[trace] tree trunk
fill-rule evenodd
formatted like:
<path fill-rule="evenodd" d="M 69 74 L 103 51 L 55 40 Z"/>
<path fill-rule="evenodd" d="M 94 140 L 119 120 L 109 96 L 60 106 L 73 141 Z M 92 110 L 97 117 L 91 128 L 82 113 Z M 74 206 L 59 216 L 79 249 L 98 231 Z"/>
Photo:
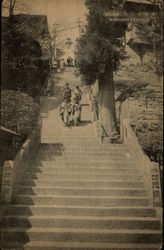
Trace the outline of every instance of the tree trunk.
<path fill-rule="evenodd" d="M 117 133 L 116 118 L 115 105 L 114 94 L 113 75 L 113 67 L 111 63 L 110 65 L 106 67 L 106 69 L 104 73 L 99 79 L 99 87 L 100 99 L 99 116 L 100 120 L 105 131 L 107 136 L 111 138 L 114 133 Z"/>
<path fill-rule="evenodd" d="M 10 18 L 13 14 L 13 6 L 14 8 L 12 1 L 13 0 L 10 0 L 9 13 Z"/>

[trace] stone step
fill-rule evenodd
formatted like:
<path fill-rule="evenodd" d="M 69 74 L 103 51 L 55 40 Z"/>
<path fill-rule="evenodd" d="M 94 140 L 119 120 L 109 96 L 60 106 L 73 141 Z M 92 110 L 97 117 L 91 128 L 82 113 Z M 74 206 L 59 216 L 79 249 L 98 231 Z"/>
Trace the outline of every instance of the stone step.
<path fill-rule="evenodd" d="M 91 144 L 92 147 L 95 148 L 107 149 L 107 148 L 111 149 L 109 148 L 114 149 L 120 149 L 121 150 L 128 149 L 128 146 L 126 144 L 122 143 L 114 144 L 111 143 L 107 144 L 99 144 L 95 145 L 97 144 L 93 145 Z M 85 145 L 84 143 L 80 143 L 82 144 L 79 144 L 79 147 L 89 146 L 87 147 L 91 146 L 87 143 L 85 143 L 89 145 Z"/>
<path fill-rule="evenodd" d="M 91 129 L 92 125 L 91 119 L 88 119 L 91 117 L 85 117 L 83 116 L 81 120 L 80 126 L 78 128 L 76 127 L 70 126 L 72 127 L 65 127 L 63 126 L 63 122 L 61 121 L 59 116 L 58 115 L 60 113 L 51 111 L 50 110 L 51 114 L 46 116 L 45 118 L 43 114 L 42 116 L 44 124 L 44 125 L 48 125 L 48 121 L 49 122 L 54 125 L 55 122 L 55 128 L 59 128 L 64 131 L 70 130 L 74 130 L 78 129 L 79 130 L 83 130 L 83 132 L 85 127 L 86 127 L 90 129 Z M 54 121 L 58 119 L 58 122 Z M 82 112 L 82 116 L 84 113 L 85 112 Z M 57 119 L 54 118 L 56 118 L 55 116 L 57 115 Z"/>
<path fill-rule="evenodd" d="M 91 146 L 95 144 L 96 144 L 100 145 L 100 141 L 98 138 L 97 141 L 93 140 L 91 141 L 87 141 L 87 140 L 82 142 L 79 140 L 74 140 L 72 141 L 71 139 L 67 140 L 62 141 L 64 140 L 60 138 L 61 139 L 57 139 L 52 136 L 50 132 L 49 136 L 47 136 L 42 135 L 41 142 L 41 143 L 45 143 L 49 144 L 58 143 L 65 145 L 79 145 L 81 143 L 85 144 L 87 146 Z M 47 135 L 47 133 L 45 134 Z"/>
<path fill-rule="evenodd" d="M 46 136 L 46 131 L 48 130 L 50 134 L 50 132 L 54 135 L 65 136 L 74 135 L 72 136 L 77 135 L 77 136 L 81 135 L 85 137 L 87 136 L 92 138 L 96 138 L 95 135 L 92 125 L 88 126 L 87 129 L 82 128 L 82 126 L 73 127 L 75 126 L 69 127 L 63 127 L 63 124 L 60 125 L 62 126 L 54 126 L 54 121 L 49 119 L 46 119 L 45 122 L 43 118 L 43 127 L 42 131 Z"/>
<path fill-rule="evenodd" d="M 93 138 L 96 138 L 94 134 L 94 129 L 92 123 L 88 123 L 88 122 L 83 120 L 79 126 L 64 126 L 64 124 L 63 123 L 57 124 L 55 124 L 55 120 L 53 120 L 48 118 L 44 119 L 43 117 L 42 128 L 42 132 L 46 134 L 46 131 L 50 133 L 50 132 L 55 135 L 81 135 L 85 137 L 86 136 Z M 50 129 L 50 130 L 47 129 L 51 128 Z M 86 127 L 88 128 L 85 128 Z"/>
<path fill-rule="evenodd" d="M 109 197 L 116 196 L 129 196 L 133 197 L 134 196 L 138 197 L 143 197 L 147 195 L 147 191 L 145 189 L 139 188 L 93 188 L 65 188 L 55 187 L 57 188 L 51 187 L 31 187 L 19 186 L 17 189 L 17 194 L 36 195 L 65 195 L 90 196 L 111 196 Z"/>
<path fill-rule="evenodd" d="M 68 161 L 55 161 L 55 159 L 50 157 L 48 158 L 50 159 L 40 161 L 39 163 L 37 162 L 33 168 L 38 167 L 44 168 L 51 167 L 61 168 L 65 167 L 70 168 L 75 168 L 80 171 L 80 169 L 87 168 L 89 170 L 94 168 L 99 169 L 103 171 L 104 168 L 109 169 L 109 170 L 114 168 L 119 170 L 121 169 L 138 170 L 133 164 L 132 162 L 128 161 L 124 162 L 122 161 L 118 161 L 102 162 L 104 161 L 98 162 L 86 162 L 78 161 L 80 162 Z"/>
<path fill-rule="evenodd" d="M 38 180 L 27 179 L 20 181 L 20 185 L 25 186 L 38 186 L 57 187 L 73 187 L 80 188 L 84 187 L 89 188 L 104 187 L 102 188 L 109 187 L 115 187 L 120 188 L 125 187 L 130 188 L 142 188 L 144 187 L 143 182 L 139 181 L 94 181 L 70 180 L 65 179 L 59 180 Z"/>
<path fill-rule="evenodd" d="M 52 241 L 54 240 L 64 242 L 90 242 L 107 243 L 147 243 L 152 244 L 150 243 L 156 244 L 161 242 L 161 232 L 156 230 L 121 230 L 115 229 L 108 230 L 86 229 L 82 228 L 78 229 L 68 228 L 58 228 L 44 227 L 20 228 L 14 227 L 16 228 L 3 228 L 0 230 L 2 241 L 20 241 L 26 244 L 29 240 L 32 241 Z"/>
<path fill-rule="evenodd" d="M 98 141 L 96 137 L 94 135 L 92 136 L 93 135 L 89 136 L 91 135 L 86 136 L 85 134 L 85 136 L 81 136 L 77 134 L 78 135 L 66 135 L 53 133 L 50 129 L 51 128 L 46 128 L 49 129 L 49 132 L 46 133 L 46 132 L 42 135 L 44 135 L 44 139 L 49 138 L 49 135 L 54 136 L 52 137 L 56 140 L 61 140 L 63 143 L 64 145 L 64 141 L 73 141 L 71 142 L 78 141 L 79 143 L 88 142 L 86 143 L 92 142 L 90 143 L 95 142 L 97 142 Z"/>
<path fill-rule="evenodd" d="M 67 196 L 61 195 L 63 196 L 57 195 L 22 195 L 18 194 L 13 196 L 13 203 L 16 204 L 20 204 L 31 205 L 35 204 L 36 205 L 56 205 L 85 206 L 98 206 L 102 207 L 121 206 L 148 206 L 149 204 L 149 199 L 145 197 L 133 197 L 129 196 L 119 197 L 120 196 L 115 197 L 111 197 L 105 196 L 107 197 L 95 196 L 79 196 L 65 195 Z"/>
<path fill-rule="evenodd" d="M 74 144 L 68 143 L 70 144 L 63 145 L 63 143 L 51 143 L 49 144 L 45 143 L 41 143 L 40 146 L 41 149 L 45 147 L 55 147 L 66 146 L 66 148 L 71 149 L 76 149 L 93 150 L 103 150 L 101 151 L 110 150 L 108 151 L 113 150 L 119 150 L 120 152 L 124 152 L 124 150 L 128 150 L 128 147 L 124 144 L 103 144 L 83 143 L 79 142 Z"/>
<path fill-rule="evenodd" d="M 73 145 L 67 145 L 67 147 L 61 144 L 57 144 L 53 143 L 55 144 L 40 144 L 39 151 L 40 152 L 46 152 L 44 151 L 48 150 L 56 152 L 73 152 L 90 153 L 102 153 L 106 154 L 111 153 L 117 153 L 124 154 L 129 152 L 128 148 L 124 148 L 110 147 L 112 146 L 106 147 L 96 146 L 96 145 L 92 147 L 93 146 L 87 146 L 85 147 L 79 144 L 77 145 L 71 144 Z M 105 146 L 105 145 L 106 144 L 102 145 Z"/>
<path fill-rule="evenodd" d="M 108 168 L 96 167 L 98 168 L 92 167 L 85 167 L 81 168 L 75 167 L 65 167 L 65 164 L 56 166 L 56 164 L 52 165 L 42 165 L 44 166 L 39 165 L 33 166 L 28 169 L 29 171 L 30 172 L 37 173 L 64 174 L 70 174 L 74 173 L 85 174 L 107 174 L 107 175 L 112 174 L 122 174 L 120 175 L 127 174 L 138 174 L 139 172 L 140 171 L 136 169 L 132 167 L 132 168 L 123 167 L 119 166 L 120 167 L 115 166 L 111 167 L 111 166 L 106 167 Z"/>
<path fill-rule="evenodd" d="M 113 149 L 114 150 L 103 151 L 103 149 L 100 153 L 100 150 L 97 150 L 96 152 L 93 150 L 88 151 L 85 149 L 86 150 L 81 150 L 77 148 L 75 149 L 56 150 L 50 149 L 46 149 L 46 148 L 43 150 L 39 150 L 38 155 L 43 155 L 51 153 L 54 155 L 59 156 L 74 156 L 78 157 L 80 156 L 81 158 L 85 156 L 88 157 L 93 157 L 91 158 L 98 157 L 104 157 L 102 158 L 111 157 L 121 157 L 130 158 L 130 154 L 127 152 L 120 152 Z"/>
<path fill-rule="evenodd" d="M 59 124 L 54 127 L 54 119 L 49 118 L 49 117 L 45 119 L 43 116 L 43 122 L 44 128 L 48 128 L 50 125 L 50 127 L 53 131 L 54 132 L 57 134 L 59 132 L 61 134 L 65 134 L 67 135 L 71 133 L 72 134 L 80 134 L 85 136 L 87 133 L 87 135 L 91 135 L 95 133 L 94 132 L 92 124 L 90 121 L 83 120 L 81 123 L 81 125 L 87 125 L 87 129 L 84 129 L 84 126 L 80 126 L 76 127 L 72 126 L 73 127 L 64 127 L 62 122 L 61 124 L 60 122 L 60 126 Z M 60 130 L 56 130 L 58 129 L 60 128 Z"/>
<path fill-rule="evenodd" d="M 42 164 L 41 168 L 52 167 L 60 168 L 64 167 L 71 168 L 82 169 L 88 167 L 89 170 L 95 168 L 104 170 L 102 169 L 106 168 L 111 169 L 115 168 L 116 170 L 123 169 L 136 170 L 138 169 L 134 167 L 131 162 L 128 162 L 124 163 L 120 161 L 121 162 L 114 162 L 116 161 L 108 162 L 100 162 L 102 163 L 96 162 L 97 163 L 91 162 L 86 162 L 78 161 L 80 162 L 67 161 L 69 162 L 63 161 L 56 161 L 55 163 L 54 158 L 52 161 L 50 158 L 45 161 L 41 161 L 39 166 Z M 36 164 L 34 167 L 35 168 Z"/>
<path fill-rule="evenodd" d="M 113 149 L 107 150 L 101 150 L 97 149 L 95 150 L 89 149 L 83 148 L 85 149 L 80 149 L 76 147 L 77 148 L 67 148 L 63 150 L 55 150 L 51 149 L 49 150 L 43 149 L 45 150 L 40 150 L 39 149 L 38 154 L 45 154 L 47 152 L 52 152 L 53 154 L 62 155 L 74 155 L 93 156 L 91 157 L 98 156 L 104 156 L 102 157 L 109 156 L 126 156 L 130 157 L 130 155 L 127 151 L 121 152 L 120 151 L 120 150 Z"/>
<path fill-rule="evenodd" d="M 8 214 L 11 215 L 25 215 L 29 216 L 34 215 L 40 215 L 59 216 L 57 215 L 73 216 L 77 215 L 81 216 L 85 216 L 90 218 L 90 216 L 107 217 L 105 216 L 129 217 L 127 218 L 136 217 L 143 217 L 148 218 L 153 217 L 155 218 L 157 214 L 155 208 L 149 207 L 118 207 L 92 207 L 82 206 L 84 207 L 76 206 L 71 206 L 65 205 L 67 206 L 47 205 L 33 205 L 29 206 L 25 205 L 13 205 L 13 204 L 9 206 L 8 210 Z"/>
<path fill-rule="evenodd" d="M 65 150 L 64 153 L 69 153 L 69 154 L 73 153 L 77 154 L 77 153 L 89 155 L 93 155 L 93 156 L 97 155 L 102 156 L 100 155 L 105 156 L 107 155 L 112 156 L 120 156 L 118 155 L 123 156 L 125 156 L 129 153 L 127 152 L 129 151 L 125 150 L 122 152 L 121 150 L 113 149 L 115 148 L 111 149 L 106 150 L 108 149 L 103 150 L 105 149 L 97 150 L 97 152 L 96 150 L 92 150 L 88 151 L 87 149 L 80 149 L 78 148 L 72 149 L 69 148 Z M 96 154 L 94 153 L 96 152 Z"/>
<path fill-rule="evenodd" d="M 46 98 L 44 110 L 47 114 L 43 114 L 42 139 L 43 144 L 41 144 L 36 158 L 36 162 L 29 167 L 28 171 L 20 182 L 9 208 L 1 223 L 0 235 L 1 245 L 5 249 L 13 249 L 17 250 L 28 249 L 78 250 L 105 249 L 110 249 L 114 250 L 119 249 L 142 249 L 154 250 L 159 249 L 161 238 L 161 226 L 158 215 L 158 210 L 150 206 L 147 190 L 146 191 L 139 171 L 136 167 L 129 153 L 127 145 L 121 144 L 101 144 L 101 141 L 95 137 L 93 125 L 88 119 L 91 118 L 89 107 L 83 107 L 82 118 L 88 120 L 75 127 L 64 127 L 59 117 L 59 112 L 54 106 L 56 102 L 56 97 Z"/>
<path fill-rule="evenodd" d="M 59 142 L 63 144 L 63 145 L 66 144 L 74 144 L 74 143 L 78 144 L 82 143 L 80 144 L 86 144 L 88 145 L 100 143 L 98 139 L 94 138 L 89 138 L 91 137 L 85 138 L 80 138 L 82 139 L 76 138 L 78 137 L 72 138 L 71 136 L 67 138 L 63 137 L 55 137 L 51 132 L 49 132 L 49 136 L 47 132 L 45 136 L 44 135 L 44 140 L 52 141 L 51 140 L 55 141 L 55 143 L 59 143 Z"/>
<path fill-rule="evenodd" d="M 115 158 L 106 158 L 102 159 L 98 157 L 97 158 L 77 157 L 57 157 L 50 154 L 51 155 L 45 155 L 37 157 L 37 159 L 43 162 L 44 160 L 44 162 L 48 161 L 52 163 L 53 165 L 55 161 L 55 164 L 59 163 L 64 164 L 65 164 L 73 166 L 75 165 L 79 167 L 82 165 L 90 166 L 90 164 L 96 166 L 100 166 L 104 167 L 107 165 L 114 165 L 112 166 L 119 164 L 117 165 L 127 166 L 127 164 L 131 165 L 133 164 L 131 160 L 127 159 Z"/>
<path fill-rule="evenodd" d="M 80 159 L 76 158 L 77 159 L 65 158 L 57 158 L 56 156 L 50 155 L 46 155 L 48 156 L 37 157 L 37 160 L 44 166 L 51 166 L 58 167 L 62 166 L 67 167 L 77 167 L 77 169 L 82 167 L 86 167 L 91 168 L 89 167 L 104 168 L 108 168 L 106 167 L 113 168 L 113 167 L 120 168 L 132 168 L 132 169 L 136 168 L 135 165 L 135 163 L 127 159 L 128 160 L 116 159 L 93 159 L 91 158 L 87 160 L 87 158 Z"/>
<path fill-rule="evenodd" d="M 78 171 L 77 172 L 73 174 L 65 173 L 64 174 L 60 173 L 56 174 L 58 173 L 53 174 L 51 173 L 30 173 L 28 172 L 24 174 L 24 178 L 31 179 L 37 179 L 41 180 L 43 179 L 48 181 L 51 180 L 63 179 L 80 180 L 101 180 L 105 181 L 108 180 L 108 181 L 113 180 L 113 181 L 116 180 L 116 181 L 121 180 L 121 181 L 125 180 L 138 181 L 142 180 L 142 176 L 138 174 L 124 174 L 122 175 L 118 173 L 114 174 L 98 174 L 100 175 L 92 174 L 79 174 Z"/>
<path fill-rule="evenodd" d="M 53 131 L 57 132 L 58 130 L 58 128 L 60 128 L 59 132 L 62 133 L 60 132 L 66 133 L 71 132 L 69 133 L 74 133 L 78 131 L 83 133 L 84 134 L 89 132 L 93 132 L 93 126 L 91 120 L 87 119 L 86 119 L 83 117 L 82 116 L 81 122 L 78 127 L 71 126 L 65 127 L 62 121 L 58 120 L 59 122 L 58 124 L 56 121 L 58 118 L 56 119 L 55 119 L 56 114 L 55 113 L 51 113 L 51 115 L 44 117 L 42 114 L 43 124 L 43 128 L 47 128 L 50 123 L 51 128 L 52 126 Z M 55 127 L 54 125 L 55 123 Z"/>
<path fill-rule="evenodd" d="M 149 230 L 147 229 L 156 230 L 160 230 L 161 226 L 160 221 L 155 218 L 134 217 L 128 218 L 130 217 L 104 217 L 102 218 L 94 216 L 88 217 L 90 218 L 83 216 L 47 216 L 29 216 L 31 217 L 25 216 L 14 216 L 6 215 L 8 216 L 4 216 L 1 222 L 1 227 L 38 227 L 71 228 L 84 228 L 97 229 L 95 228 L 102 229 L 123 229 L 121 230 L 130 229 L 134 230 L 133 229 L 137 230 L 141 229 Z"/>
<path fill-rule="evenodd" d="M 115 157 L 104 157 L 106 158 L 100 157 L 88 157 L 86 156 L 82 157 L 82 156 L 77 157 L 71 156 L 72 157 L 62 156 L 58 156 L 51 154 L 47 154 L 43 155 L 37 156 L 37 159 L 41 161 L 52 161 L 52 164 L 54 160 L 57 163 L 62 163 L 66 164 L 69 163 L 78 165 L 80 162 L 80 164 L 84 164 L 88 163 L 88 165 L 91 163 L 96 165 L 99 164 L 102 166 L 104 164 L 115 164 L 113 165 L 121 164 L 123 165 L 130 164 L 132 165 L 133 164 L 132 160 L 121 157 L 119 158 Z"/>
<path fill-rule="evenodd" d="M 60 159 L 67 160 L 73 160 L 77 161 L 77 159 L 81 159 L 82 160 L 86 159 L 92 161 L 97 161 L 97 160 L 101 161 L 114 160 L 116 159 L 116 161 L 122 160 L 123 162 L 124 160 L 126 161 L 130 159 L 131 158 L 130 155 L 116 153 L 102 154 L 104 153 L 100 154 L 98 153 L 94 155 L 95 154 L 82 154 L 81 152 L 75 153 L 77 154 L 73 153 L 58 152 L 48 151 L 50 152 L 39 153 L 38 157 L 43 158 L 45 158 L 47 156 L 52 156 L 57 158 L 55 159 L 62 160 Z"/>
<path fill-rule="evenodd" d="M 58 138 L 69 139 L 79 139 L 86 140 L 90 139 L 92 140 L 96 140 L 96 138 L 94 132 L 95 131 L 91 131 L 83 132 L 83 133 L 79 131 L 72 131 L 64 132 L 60 130 L 59 131 L 53 130 L 54 126 L 53 124 L 53 127 L 52 127 L 48 125 L 47 126 L 47 130 L 48 128 L 50 133 L 54 135 L 54 136 Z"/>
<path fill-rule="evenodd" d="M 160 243 L 155 244 L 141 243 L 113 243 L 85 242 L 76 242 L 78 241 L 73 242 L 47 241 L 35 241 L 37 240 L 28 242 L 23 246 L 24 242 L 18 241 L 20 242 L 12 241 L 2 242 L 2 247 L 6 248 L 13 249 L 21 250 L 22 248 L 26 250 L 44 250 L 42 249 L 51 250 L 60 250 L 58 249 L 65 250 L 111 250 L 109 249 L 116 250 L 159 250 L 160 248 Z"/>

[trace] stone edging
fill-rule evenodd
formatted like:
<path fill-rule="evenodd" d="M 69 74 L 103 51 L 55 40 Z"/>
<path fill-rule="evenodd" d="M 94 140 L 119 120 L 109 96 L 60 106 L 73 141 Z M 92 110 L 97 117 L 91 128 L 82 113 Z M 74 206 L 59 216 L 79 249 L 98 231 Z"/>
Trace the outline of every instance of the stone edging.
<path fill-rule="evenodd" d="M 0 217 L 4 214 L 6 210 L 8 205 L 11 202 L 13 193 L 17 186 L 17 181 L 24 173 L 30 164 L 31 161 L 36 153 L 40 143 L 41 139 L 41 127 L 42 125 L 40 117 L 36 126 L 29 138 L 28 138 L 17 153 L 15 158 L 14 159 L 14 160 L 5 161 L 3 165 L 2 187 L 1 192 L 1 202 Z"/>
<path fill-rule="evenodd" d="M 96 138 L 97 138 L 101 141 L 99 142 L 102 142 L 102 136 L 101 125 L 99 119 L 98 119 L 95 111 L 93 111 L 92 106 L 92 99 L 91 95 L 93 94 L 87 92 L 87 96 L 89 104 L 89 106 L 91 113 L 92 123 L 93 125 Z"/>
<path fill-rule="evenodd" d="M 153 162 L 151 162 L 147 155 L 144 152 L 139 144 L 137 136 L 133 130 L 130 124 L 129 114 L 128 101 L 128 99 L 121 104 L 120 118 L 121 138 L 122 138 L 124 143 L 128 146 L 130 152 L 133 159 L 133 161 L 136 166 L 136 168 L 140 168 L 140 170 L 144 179 L 144 182 L 149 193 L 150 201 L 152 206 L 155 207 L 161 207 L 161 191 L 160 178 L 159 167 L 157 163 Z"/>

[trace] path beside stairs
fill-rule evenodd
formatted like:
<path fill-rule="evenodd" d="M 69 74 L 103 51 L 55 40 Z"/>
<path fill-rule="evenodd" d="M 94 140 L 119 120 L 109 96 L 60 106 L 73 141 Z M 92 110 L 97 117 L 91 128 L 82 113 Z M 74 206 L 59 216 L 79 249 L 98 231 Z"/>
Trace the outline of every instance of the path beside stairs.
<path fill-rule="evenodd" d="M 42 136 L 41 142 L 37 157 L 33 165 L 29 167 L 28 171 L 20 182 L 19 186 L 6 215 L 1 223 L 2 249 L 12 249 L 75 250 L 89 249 L 110 250 L 122 249 L 155 250 L 159 249 L 161 234 L 161 226 L 155 209 L 150 206 L 147 192 L 141 174 L 134 164 L 127 147 L 123 144 L 112 145 L 102 144 L 96 139 L 91 121 L 91 116 L 85 92 L 83 89 L 82 110 L 82 121 L 80 125 L 76 127 L 64 127 L 59 115 L 59 106 L 62 100 L 62 90 L 65 82 L 70 76 L 76 81 L 71 72 L 66 72 L 62 74 L 58 74 L 59 78 L 56 82 L 54 96 L 50 97 L 45 97 L 42 103 L 41 112 L 43 121 Z"/>

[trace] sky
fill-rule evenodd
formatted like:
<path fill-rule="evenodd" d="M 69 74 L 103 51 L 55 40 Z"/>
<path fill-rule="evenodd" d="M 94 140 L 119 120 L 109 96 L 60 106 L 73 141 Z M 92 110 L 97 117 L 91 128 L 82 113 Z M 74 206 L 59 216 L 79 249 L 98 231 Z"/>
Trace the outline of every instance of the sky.
<path fill-rule="evenodd" d="M 82 23 L 80 24 L 85 26 L 86 22 L 86 13 L 87 11 L 85 5 L 85 0 L 27 0 L 16 0 L 15 10 L 14 14 L 22 13 L 43 15 L 47 15 L 47 18 L 50 32 L 52 31 L 53 25 L 56 21 L 59 25 L 58 26 L 58 38 L 57 43 L 59 47 L 64 46 L 66 47 L 65 42 L 67 38 L 71 38 L 72 42 L 72 45 L 70 49 L 70 53 L 72 54 L 74 50 L 75 41 L 76 39 L 79 35 L 79 30 L 77 22 L 79 18 Z M 2 15 L 8 15 L 8 9 L 3 9 L 2 7 Z M 8 5 L 9 1 L 10 0 L 3 0 L 3 5 Z M 69 54 L 69 52 L 65 47 L 65 50 L 67 50 L 67 54 Z M 61 31 L 64 30 L 66 31 Z"/>
<path fill-rule="evenodd" d="M 15 8 L 22 9 L 22 8 L 25 10 L 18 11 L 22 13 L 25 11 L 26 13 L 33 14 L 42 14 L 47 15 L 48 23 L 50 31 L 52 30 L 52 25 L 56 22 L 60 23 L 59 24 L 60 29 L 71 28 L 75 26 L 77 26 L 77 21 L 79 17 L 83 24 L 84 23 L 86 22 L 85 14 L 86 14 L 85 0 L 27 0 L 16 0 L 17 2 Z M 70 29 L 65 32 L 60 32 L 60 36 L 72 37 L 74 38 L 78 36 L 78 28 L 74 29 Z M 10 0 L 3 0 L 3 4 L 5 5 Z M 2 14 L 8 13 L 8 9 L 3 9 L 6 11 Z M 17 12 L 15 9 L 15 14 L 17 14 Z"/>

